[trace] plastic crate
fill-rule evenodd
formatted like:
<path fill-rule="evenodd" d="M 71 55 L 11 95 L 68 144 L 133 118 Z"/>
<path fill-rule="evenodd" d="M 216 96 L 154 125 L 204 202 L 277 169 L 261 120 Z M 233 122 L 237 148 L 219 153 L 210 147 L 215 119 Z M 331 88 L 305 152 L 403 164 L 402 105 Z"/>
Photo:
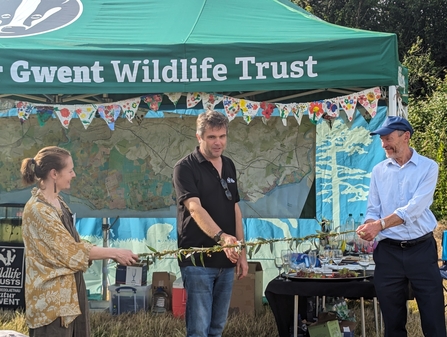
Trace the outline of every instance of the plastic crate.
<path fill-rule="evenodd" d="M 137 312 L 141 310 L 148 310 L 150 301 L 151 285 L 143 286 L 124 286 L 117 285 L 113 286 L 108 287 L 110 294 L 110 314 L 120 314 L 126 312 Z"/>

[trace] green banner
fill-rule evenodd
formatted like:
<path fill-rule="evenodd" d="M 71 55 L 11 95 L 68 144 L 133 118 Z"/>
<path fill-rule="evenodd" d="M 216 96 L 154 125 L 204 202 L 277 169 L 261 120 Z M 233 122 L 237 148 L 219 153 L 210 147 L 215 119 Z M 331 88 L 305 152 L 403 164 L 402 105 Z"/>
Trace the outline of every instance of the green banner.
<path fill-rule="evenodd" d="M 82 2 L 78 0 L 66 2 L 57 6 L 46 5 L 20 6 L 20 0 L 6 5 L 14 15 L 7 20 L 0 21 L 0 94 L 58 94 L 190 92 L 201 91 L 211 92 L 265 90 L 299 90 L 303 89 L 388 86 L 397 84 L 398 72 L 397 40 L 394 34 L 372 32 L 346 28 L 326 23 L 287 1 L 261 0 L 196 0 L 192 1 L 172 0 L 167 3 L 161 0 L 136 0 L 131 2 L 115 0 Z M 37 13 L 41 13 L 39 19 L 35 19 Z"/>

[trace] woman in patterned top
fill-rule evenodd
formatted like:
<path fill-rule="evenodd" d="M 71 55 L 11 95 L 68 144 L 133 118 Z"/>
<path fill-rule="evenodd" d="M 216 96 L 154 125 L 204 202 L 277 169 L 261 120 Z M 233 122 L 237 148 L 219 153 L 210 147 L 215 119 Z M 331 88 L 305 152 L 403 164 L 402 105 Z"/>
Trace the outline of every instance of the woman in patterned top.
<path fill-rule="evenodd" d="M 73 216 L 68 206 L 59 195 L 60 191 L 69 189 L 71 181 L 75 176 L 73 161 L 70 154 L 67 150 L 54 146 L 42 148 L 34 158 L 23 159 L 21 169 L 22 179 L 26 186 L 37 182 L 37 187 L 32 189 L 32 196 L 24 207 L 22 222 L 23 238 L 25 246 L 26 266 L 25 300 L 26 306 L 26 318 L 31 337 L 88 337 L 90 333 L 87 296 L 83 275 L 92 260 L 112 259 L 123 265 L 133 265 L 139 256 L 126 249 L 96 247 L 89 243 L 81 241 L 73 223 Z"/>

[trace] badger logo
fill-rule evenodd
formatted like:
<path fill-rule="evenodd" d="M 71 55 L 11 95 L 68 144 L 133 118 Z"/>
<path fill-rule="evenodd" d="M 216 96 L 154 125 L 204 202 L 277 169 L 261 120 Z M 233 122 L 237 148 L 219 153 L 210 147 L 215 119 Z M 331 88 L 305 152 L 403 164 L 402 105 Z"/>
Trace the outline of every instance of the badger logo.
<path fill-rule="evenodd" d="M 66 26 L 77 20 L 81 14 L 83 7 L 80 0 L 0 0 L 0 38 L 11 38 L 29 36 L 40 34 L 56 30 Z"/>

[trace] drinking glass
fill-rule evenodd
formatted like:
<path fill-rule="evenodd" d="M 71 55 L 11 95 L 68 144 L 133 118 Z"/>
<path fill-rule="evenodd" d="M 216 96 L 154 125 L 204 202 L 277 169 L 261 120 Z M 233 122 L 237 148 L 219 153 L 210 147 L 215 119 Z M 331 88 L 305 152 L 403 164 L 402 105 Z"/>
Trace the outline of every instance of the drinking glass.
<path fill-rule="evenodd" d="M 285 278 L 284 282 L 290 282 L 290 279 L 288 278 L 289 274 L 290 261 L 291 255 L 291 250 L 282 250 L 281 253 L 282 261 L 284 270 Z"/>
<path fill-rule="evenodd" d="M 275 265 L 278 269 L 279 274 L 277 278 L 275 279 L 281 280 L 285 279 L 281 276 L 281 271 L 283 264 L 282 257 L 280 256 L 276 256 L 275 259 Z"/>
<path fill-rule="evenodd" d="M 365 254 L 371 254 L 373 251 L 374 241 L 368 241 L 361 239 L 360 248 L 361 252 Z"/>
<path fill-rule="evenodd" d="M 370 264 L 370 255 L 366 254 L 360 254 L 358 263 L 363 269 L 363 276 L 366 277 L 366 270 L 367 268 Z"/>
<path fill-rule="evenodd" d="M 308 255 L 311 272 L 312 270 L 313 272 L 316 264 L 317 258 L 317 252 L 315 251 L 309 251 Z"/>
<path fill-rule="evenodd" d="M 337 266 L 338 267 L 341 262 L 343 258 L 343 253 L 341 249 L 336 249 L 332 251 L 332 259 Z"/>
<path fill-rule="evenodd" d="M 331 256 L 331 250 L 327 248 L 320 250 L 319 255 L 320 259 L 323 265 L 322 268 L 323 271 L 327 270 L 326 265 L 329 261 Z"/>

